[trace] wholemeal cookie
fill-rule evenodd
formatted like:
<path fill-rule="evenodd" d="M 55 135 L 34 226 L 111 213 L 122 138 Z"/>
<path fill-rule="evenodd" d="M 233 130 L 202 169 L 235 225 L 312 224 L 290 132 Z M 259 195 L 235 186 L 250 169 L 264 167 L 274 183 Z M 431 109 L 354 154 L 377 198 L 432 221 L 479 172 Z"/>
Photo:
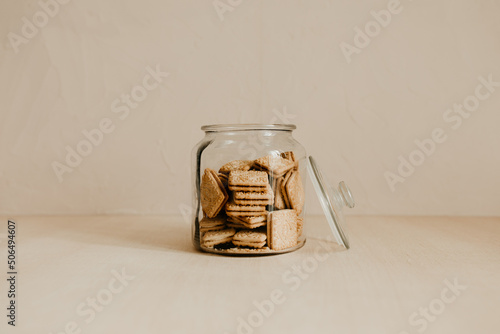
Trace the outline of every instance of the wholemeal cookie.
<path fill-rule="evenodd" d="M 208 168 L 206 168 L 202 177 L 200 189 L 201 205 L 204 213 L 210 218 L 216 217 L 221 210 L 223 208 L 229 197 L 226 191 L 224 186 L 214 171 Z"/>
<path fill-rule="evenodd" d="M 275 202 L 274 201 L 271 197 L 271 199 L 259 200 L 255 200 L 241 199 L 233 198 L 233 202 L 237 205 L 246 206 L 262 206 L 271 205 Z"/>
<path fill-rule="evenodd" d="M 248 230 L 243 230 L 236 233 L 233 238 L 233 244 L 237 246 L 249 247 L 254 248 L 261 248 L 265 246 L 267 237 L 265 232 L 260 231 Z"/>
<path fill-rule="evenodd" d="M 287 151 L 289 152 L 285 152 L 281 153 L 281 157 L 282 157 L 289 160 L 294 162 L 294 166 L 293 168 L 294 170 L 298 170 L 299 166 L 299 161 L 297 160 L 293 151 Z"/>
<path fill-rule="evenodd" d="M 265 222 L 259 222 L 261 223 L 249 224 L 246 223 L 242 225 L 247 229 L 254 229 L 265 226 L 268 224 Z"/>
<path fill-rule="evenodd" d="M 281 210 L 286 209 L 286 205 L 284 199 L 282 190 L 281 186 L 283 181 L 283 178 L 278 178 L 280 179 L 277 179 L 275 190 L 275 195 L 274 206 L 276 210 Z"/>
<path fill-rule="evenodd" d="M 295 210 L 280 210 L 270 213 L 267 226 L 267 231 L 268 235 L 267 237 L 269 247 L 273 250 L 283 250 L 297 245 L 298 238 L 297 221 L 297 214 Z"/>
<path fill-rule="evenodd" d="M 228 176 L 227 174 L 219 173 L 218 172 L 218 176 L 221 182 L 224 186 L 226 189 L 228 185 Z"/>
<path fill-rule="evenodd" d="M 222 216 L 218 216 L 214 218 L 212 218 L 204 217 L 199 223 L 200 228 L 200 232 L 205 232 L 209 231 L 220 230 L 225 228 L 226 220 L 226 218 Z"/>
<path fill-rule="evenodd" d="M 220 230 L 214 231 L 210 231 L 203 234 L 202 235 L 202 241 L 201 246 L 206 247 L 213 247 L 216 245 L 222 244 L 226 243 L 231 242 L 233 237 L 236 232 L 234 228 L 229 228 L 227 229 Z"/>
<path fill-rule="evenodd" d="M 283 179 L 280 185 L 281 190 L 281 194 L 283 198 L 283 200 L 285 204 L 285 208 L 291 208 L 287 194 L 286 185 L 293 172 L 291 169 L 283 178 Z"/>
<path fill-rule="evenodd" d="M 269 200 L 273 198 L 274 196 L 272 188 L 268 185 L 264 191 L 257 192 L 253 191 L 235 191 L 234 193 L 234 197 L 235 199 L 244 200 Z"/>
<path fill-rule="evenodd" d="M 228 217 L 227 220 L 227 226 L 239 229 L 246 229 L 247 227 L 239 218 L 241 217 Z"/>
<path fill-rule="evenodd" d="M 290 160 L 294 162 L 296 161 L 295 155 L 293 151 L 287 151 L 289 152 L 285 152 L 281 153 L 281 156 L 282 158 Z"/>
<path fill-rule="evenodd" d="M 233 217 L 231 218 L 236 219 L 247 228 L 249 229 L 253 229 L 264 226 L 267 224 L 267 217 L 265 216 L 241 216 L 239 217 Z"/>
<path fill-rule="evenodd" d="M 219 173 L 228 174 L 232 171 L 248 171 L 252 167 L 254 162 L 253 161 L 245 160 L 234 160 L 224 165 L 219 169 Z"/>
<path fill-rule="evenodd" d="M 254 191 L 261 192 L 266 190 L 269 184 L 268 180 L 268 176 L 266 172 L 258 171 L 231 171 L 229 175 L 228 185 L 230 190 L 235 191 Z"/>
<path fill-rule="evenodd" d="M 281 176 L 294 167 L 295 163 L 293 161 L 284 158 L 280 156 L 273 155 L 269 155 L 255 160 L 255 165 L 260 167 L 265 170 L 271 175 L 277 176 Z"/>
<path fill-rule="evenodd" d="M 246 224 L 252 224 L 265 223 L 267 219 L 268 218 L 264 215 L 260 216 L 247 216 L 239 217 L 240 220 Z"/>
<path fill-rule="evenodd" d="M 265 205 L 246 205 L 236 204 L 232 199 L 226 203 L 225 208 L 226 212 L 264 212 L 266 208 L 265 209 Z"/>
<path fill-rule="evenodd" d="M 229 217 L 246 217 L 263 216 L 267 216 L 268 212 L 266 211 L 259 212 L 257 211 L 226 211 L 226 213 L 228 216 Z"/>
<path fill-rule="evenodd" d="M 292 172 L 285 186 L 286 190 L 286 196 L 288 200 L 289 207 L 296 210 L 299 215 L 300 215 L 303 209 L 304 204 L 305 200 L 305 196 L 301 177 L 299 171 L 292 171 Z"/>

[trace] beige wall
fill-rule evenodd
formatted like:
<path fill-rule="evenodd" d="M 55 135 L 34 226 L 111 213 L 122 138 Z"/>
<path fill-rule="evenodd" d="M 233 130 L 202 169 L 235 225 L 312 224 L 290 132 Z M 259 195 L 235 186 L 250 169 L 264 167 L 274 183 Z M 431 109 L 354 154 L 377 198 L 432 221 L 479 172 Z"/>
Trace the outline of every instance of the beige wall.
<path fill-rule="evenodd" d="M 0 3 L 0 149 L 0 214 L 52 214 L 139 213 L 178 214 L 183 205 L 190 205 L 190 150 L 203 134 L 198 128 L 205 123 L 270 122 L 287 112 L 298 127 L 296 135 L 332 179 L 342 179 L 349 183 L 359 205 L 350 212 L 364 214 L 417 214 L 500 215 L 500 87 L 480 87 L 480 77 L 500 82 L 500 3 L 493 1 L 401 0 L 399 7 L 392 1 L 253 1 L 221 0 L 227 11 L 218 13 L 211 1 L 121 1 L 73 0 L 50 9 L 54 17 L 44 16 L 37 1 L 15 1 Z M 64 163 L 67 146 L 74 148 L 85 138 L 81 131 L 100 127 L 107 132 L 98 146 L 59 181 L 52 167 L 54 161 Z M 397 173 L 400 156 L 420 164 L 391 188 L 386 179 L 388 172 Z M 392 10 L 391 19 L 381 14 L 385 27 L 371 31 L 370 41 L 355 37 L 355 27 L 377 29 L 372 11 L 388 10 Z M 433 137 L 437 142 L 435 151 L 422 158 L 414 141 Z M 147 96 L 132 110 L 116 99 L 133 91 L 139 99 L 146 91 Z M 446 110 L 464 102 L 474 111 L 462 117 Z M 157 67 L 170 76 L 147 80 L 148 72 Z M 309 196 L 309 212 L 320 212 L 316 198 Z M 33 22 L 33 14 L 41 27 L 31 31 L 22 18 Z M 354 52 L 347 58 L 341 50 Z"/>

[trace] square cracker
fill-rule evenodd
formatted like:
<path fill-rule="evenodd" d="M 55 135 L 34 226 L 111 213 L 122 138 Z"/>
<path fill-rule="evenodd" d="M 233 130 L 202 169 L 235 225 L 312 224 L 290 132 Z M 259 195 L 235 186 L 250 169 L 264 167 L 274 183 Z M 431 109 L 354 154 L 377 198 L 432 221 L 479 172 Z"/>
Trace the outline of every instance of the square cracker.
<path fill-rule="evenodd" d="M 248 171 L 252 167 L 254 162 L 250 160 L 235 160 L 230 162 L 229 162 L 224 165 L 219 169 L 219 173 L 228 174 L 232 171 Z"/>
<path fill-rule="evenodd" d="M 212 218 L 204 217 L 199 223 L 200 228 L 200 232 L 204 232 L 216 230 L 220 230 L 225 228 L 226 220 L 226 218 L 221 216 L 216 216 L 218 217 Z"/>
<path fill-rule="evenodd" d="M 264 215 L 260 215 L 262 216 L 246 216 L 238 217 L 240 221 L 241 221 L 246 224 L 253 224 L 264 223 L 267 221 L 267 217 Z"/>
<path fill-rule="evenodd" d="M 252 217 L 263 216 L 267 216 L 268 212 L 266 211 L 259 212 L 257 211 L 240 211 L 242 212 L 236 211 L 226 211 L 227 215 L 230 217 Z"/>
<path fill-rule="evenodd" d="M 286 185 L 287 184 L 289 179 L 293 172 L 294 171 L 290 171 L 284 176 L 283 180 L 280 185 L 281 193 L 283 200 L 285 204 L 285 208 L 291 208 L 287 194 Z"/>
<path fill-rule="evenodd" d="M 251 212 L 255 211 L 258 212 L 262 212 L 266 210 L 265 205 L 246 205 L 236 204 L 233 200 L 226 202 L 225 208 L 226 212 Z"/>
<path fill-rule="evenodd" d="M 226 229 L 214 231 L 211 231 L 207 232 L 202 235 L 202 241 L 201 246 L 206 247 L 213 247 L 213 246 L 229 242 L 231 241 L 233 237 L 236 232 L 234 228 L 230 228 Z"/>
<path fill-rule="evenodd" d="M 233 238 L 233 244 L 239 246 L 243 246 L 255 248 L 260 248 L 265 246 L 267 237 L 265 232 L 252 230 L 243 230 L 236 233 Z"/>
<path fill-rule="evenodd" d="M 244 200 L 267 200 L 272 199 L 274 195 L 271 187 L 267 186 L 264 191 L 257 192 L 251 191 L 235 191 L 234 193 L 234 197 L 235 199 Z"/>
<path fill-rule="evenodd" d="M 228 175 L 220 173 L 218 173 L 218 176 L 221 182 L 224 186 L 226 189 L 228 185 Z"/>
<path fill-rule="evenodd" d="M 282 157 L 289 160 L 294 162 L 294 166 L 293 168 L 294 170 L 298 170 L 299 166 L 299 162 L 295 156 L 294 152 L 292 151 L 287 151 L 289 152 L 285 152 L 281 153 L 281 157 Z"/>
<path fill-rule="evenodd" d="M 232 171 L 229 175 L 229 181 L 228 179 L 229 186 L 238 187 L 246 187 L 265 188 L 269 185 L 267 173 L 262 171 Z"/>
<path fill-rule="evenodd" d="M 293 151 L 289 151 L 281 153 L 281 156 L 282 158 L 290 160 L 294 162 L 296 161 L 295 155 Z"/>
<path fill-rule="evenodd" d="M 301 177 L 299 171 L 292 171 L 292 173 L 288 179 L 285 186 L 286 190 L 286 195 L 289 203 L 289 207 L 296 210 L 299 216 L 302 212 L 305 200 L 305 195 Z"/>
<path fill-rule="evenodd" d="M 268 224 L 268 245 L 273 250 L 283 250 L 297 245 L 298 236 L 297 223 L 297 214 L 295 210 L 281 210 L 270 213 Z"/>
<path fill-rule="evenodd" d="M 216 172 L 208 168 L 204 172 L 201 182 L 200 189 L 200 199 L 202 208 L 204 213 L 210 218 L 216 217 L 221 210 L 223 208 L 229 197 L 226 191 L 224 186 L 217 175 Z"/>
<path fill-rule="evenodd" d="M 273 155 L 269 155 L 255 160 L 255 165 L 259 166 L 264 170 L 268 171 L 271 176 L 276 175 L 274 176 L 279 176 L 283 175 L 288 171 L 293 168 L 295 164 L 294 161 L 289 160 L 284 158 L 280 156 Z"/>
<path fill-rule="evenodd" d="M 242 224 L 251 229 L 259 227 L 264 226 L 267 224 L 267 217 L 263 215 L 261 216 L 245 216 L 237 217 L 237 218 Z"/>
<path fill-rule="evenodd" d="M 236 192 L 238 191 L 245 192 L 263 192 L 266 190 L 266 186 L 259 187 L 247 186 L 232 186 L 230 185 L 228 186 L 229 190 Z"/>
<path fill-rule="evenodd" d="M 244 216 L 240 217 L 228 217 L 228 226 L 243 229 L 254 229 L 266 225 L 265 217 L 262 216 L 258 217 L 251 217 Z M 244 219 L 249 218 L 254 219 L 252 220 L 246 220 Z M 265 218 L 261 220 L 258 219 L 261 218 Z"/>
<path fill-rule="evenodd" d="M 234 203 L 238 205 L 245 206 L 264 206 L 271 205 L 275 202 L 271 199 L 267 200 L 247 200 L 233 199 Z"/>
<path fill-rule="evenodd" d="M 281 185 L 283 182 L 283 178 L 278 178 L 277 181 L 275 190 L 276 196 L 275 194 L 274 206 L 276 210 L 281 210 L 286 209 L 286 205 L 284 199 L 281 187 Z"/>

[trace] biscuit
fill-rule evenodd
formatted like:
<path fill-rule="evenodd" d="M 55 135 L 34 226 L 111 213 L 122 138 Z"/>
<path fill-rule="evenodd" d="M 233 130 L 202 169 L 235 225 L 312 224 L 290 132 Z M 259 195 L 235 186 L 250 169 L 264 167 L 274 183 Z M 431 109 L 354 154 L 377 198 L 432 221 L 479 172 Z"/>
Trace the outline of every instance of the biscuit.
<path fill-rule="evenodd" d="M 260 216 L 264 216 L 264 217 L 269 213 L 266 211 L 261 212 L 255 211 L 241 211 L 243 212 L 235 211 L 226 211 L 226 213 L 228 216 L 229 217 L 245 217 L 245 216 L 249 217 Z"/>
<path fill-rule="evenodd" d="M 230 190 L 235 191 L 265 191 L 269 185 L 267 173 L 262 171 L 231 171 L 229 175 L 228 185 Z"/>
<path fill-rule="evenodd" d="M 261 192 L 266 190 L 266 187 L 262 187 L 244 186 L 234 186 L 228 185 L 229 190 L 233 191 L 237 191 L 256 192 Z"/>
<path fill-rule="evenodd" d="M 283 178 L 278 178 L 277 181 L 275 191 L 276 194 L 275 195 L 274 206 L 276 210 L 281 210 L 286 209 L 286 206 L 282 193 L 281 185 L 283 181 Z"/>
<path fill-rule="evenodd" d="M 294 162 L 294 166 L 293 168 L 294 170 L 298 170 L 299 166 L 299 161 L 297 160 L 293 151 L 287 151 L 289 152 L 285 152 L 281 153 L 281 157 L 282 157 L 285 159 L 287 159 Z"/>
<path fill-rule="evenodd" d="M 284 158 L 280 156 L 273 155 L 269 155 L 255 160 L 255 165 L 260 167 L 268 172 L 272 176 L 282 176 L 287 172 L 294 167 L 295 163 L 292 161 Z"/>
<path fill-rule="evenodd" d="M 228 221 L 232 225 L 236 225 L 230 227 L 235 227 L 241 228 L 242 225 L 244 229 L 245 228 L 250 229 L 254 229 L 259 227 L 264 226 L 267 224 L 266 219 L 267 221 L 266 216 L 247 216 L 231 217 L 232 216 L 228 217 Z"/>
<path fill-rule="evenodd" d="M 247 225 L 250 225 L 244 220 L 242 219 L 246 217 L 237 217 L 232 216 L 228 217 L 228 222 L 229 222 L 235 225 L 239 225 L 239 228 L 248 228 Z"/>
<path fill-rule="evenodd" d="M 218 176 L 221 182 L 224 186 L 226 189 L 228 185 L 228 175 L 221 173 L 219 173 Z"/>
<path fill-rule="evenodd" d="M 269 247 L 273 250 L 283 250 L 297 245 L 298 238 L 297 219 L 297 214 L 295 210 L 280 210 L 270 213 L 268 221 L 267 230 L 268 235 L 267 238 Z"/>
<path fill-rule="evenodd" d="M 259 200 L 253 200 L 239 199 L 233 198 L 234 203 L 238 205 L 245 206 L 264 206 L 271 205 L 275 202 L 274 201 L 273 199 Z"/>
<path fill-rule="evenodd" d="M 247 228 L 244 224 L 243 222 L 238 219 L 240 217 L 228 217 L 227 222 L 227 226 L 230 227 L 241 229 L 243 229 Z"/>
<path fill-rule="evenodd" d="M 256 211 L 257 212 L 262 212 L 266 210 L 265 205 L 246 205 L 236 204 L 233 200 L 226 202 L 225 208 L 226 212 L 252 212 Z"/>
<path fill-rule="evenodd" d="M 229 228 L 227 229 L 214 231 L 210 231 L 203 234 L 202 235 L 202 241 L 201 246 L 206 247 L 213 247 L 217 245 L 226 243 L 231 242 L 233 237 L 236 232 L 234 228 Z"/>
<path fill-rule="evenodd" d="M 218 216 L 214 218 L 212 218 L 204 217 L 199 223 L 200 228 L 200 232 L 205 232 L 209 231 L 220 230 L 225 228 L 226 218 L 224 217 Z"/>
<path fill-rule="evenodd" d="M 216 217 L 221 210 L 223 208 L 229 197 L 226 191 L 224 186 L 214 171 L 208 168 L 204 172 L 201 183 L 200 190 L 200 199 L 202 208 L 204 213 L 210 218 Z"/>
<path fill-rule="evenodd" d="M 239 246 L 255 248 L 261 248 L 265 246 L 267 237 L 265 232 L 259 231 L 243 230 L 236 233 L 233 237 L 233 244 Z"/>
<path fill-rule="evenodd" d="M 257 192 L 251 191 L 235 191 L 234 193 L 234 197 L 235 199 L 244 200 L 268 200 L 273 198 L 274 196 L 272 188 L 268 185 L 264 191 Z"/>
<path fill-rule="evenodd" d="M 244 222 L 241 217 L 228 217 L 227 221 L 228 220 L 230 222 L 236 223 L 243 224 Z"/>
<path fill-rule="evenodd" d="M 248 216 L 238 217 L 239 220 L 246 224 L 253 224 L 264 223 L 267 221 L 267 217 L 263 215 L 259 216 Z"/>
<path fill-rule="evenodd" d="M 284 177 L 283 180 L 280 185 L 282 197 L 285 204 L 285 208 L 291 208 L 287 194 L 286 185 L 293 171 L 289 171 Z"/>
<path fill-rule="evenodd" d="M 296 210 L 299 216 L 302 212 L 305 200 L 305 196 L 301 177 L 300 172 L 296 171 L 292 171 L 292 172 L 285 185 L 286 191 L 286 196 L 288 200 L 289 207 Z"/>
<path fill-rule="evenodd" d="M 253 161 L 245 160 L 234 160 L 224 165 L 219 169 L 219 173 L 228 174 L 232 171 L 248 171 L 252 167 L 254 163 Z"/>
<path fill-rule="evenodd" d="M 285 152 L 281 153 L 281 157 L 285 159 L 292 160 L 290 161 L 296 162 L 296 160 L 295 155 L 293 151 L 287 151 L 289 152 Z"/>

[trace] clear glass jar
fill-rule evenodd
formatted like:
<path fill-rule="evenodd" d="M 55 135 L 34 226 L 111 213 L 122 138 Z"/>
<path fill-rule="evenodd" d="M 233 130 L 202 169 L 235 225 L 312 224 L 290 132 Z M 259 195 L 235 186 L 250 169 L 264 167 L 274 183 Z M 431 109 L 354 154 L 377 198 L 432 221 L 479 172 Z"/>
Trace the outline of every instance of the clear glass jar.
<path fill-rule="evenodd" d="M 192 154 L 192 187 L 193 195 L 192 240 L 197 249 L 208 252 L 226 255 L 263 255 L 285 253 L 301 248 L 305 242 L 304 227 L 306 152 L 303 146 L 292 137 L 292 130 L 297 129 L 295 125 L 236 124 L 232 125 L 210 125 L 201 127 L 205 132 L 205 136 L 194 148 Z"/>

